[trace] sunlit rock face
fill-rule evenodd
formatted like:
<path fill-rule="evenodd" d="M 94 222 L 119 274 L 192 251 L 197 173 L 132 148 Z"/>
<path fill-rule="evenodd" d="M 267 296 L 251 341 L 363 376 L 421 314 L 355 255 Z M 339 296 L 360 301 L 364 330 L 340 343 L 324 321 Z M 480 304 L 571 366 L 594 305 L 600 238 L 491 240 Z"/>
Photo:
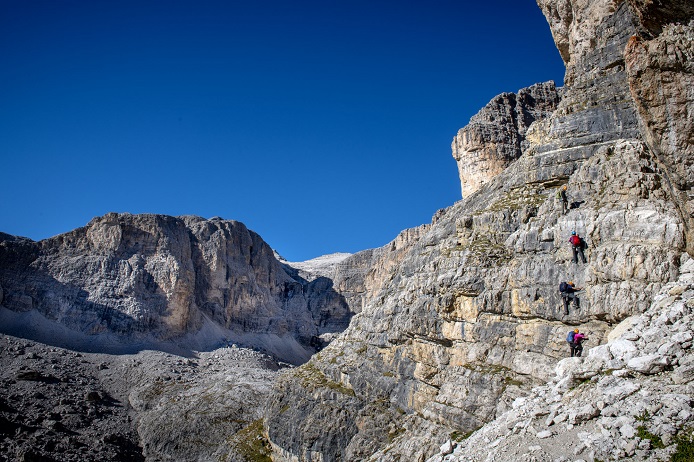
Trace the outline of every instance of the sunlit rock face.
<path fill-rule="evenodd" d="M 625 52 L 629 84 L 644 130 L 644 135 L 649 147 L 667 173 L 671 188 L 687 230 L 687 246 L 689 253 L 694 254 L 694 26 L 693 20 L 670 23 L 659 13 L 647 23 L 650 32 L 631 37 Z M 670 8 L 676 10 L 680 17 L 688 14 L 690 18 L 694 15 L 694 6 L 689 2 L 671 2 Z M 645 18 L 649 18 L 653 5 L 645 5 L 638 12 Z"/>
<path fill-rule="evenodd" d="M 565 85 L 555 110 L 526 127 L 519 157 L 499 173 L 488 173 L 487 181 L 447 210 L 398 256 L 398 262 L 372 293 L 365 289 L 363 308 L 343 334 L 307 364 L 280 377 L 266 416 L 266 430 L 279 460 L 425 460 L 454 432 L 461 436 L 507 411 L 517 397 L 528 394 L 532 387 L 552 379 L 556 363 L 568 354 L 565 331 L 576 326 L 590 333 L 591 347 L 606 343 L 615 324 L 645 311 L 662 288 L 678 278 L 687 247 L 687 217 L 682 211 L 680 192 L 671 186 L 677 171 L 661 160 L 645 127 L 643 101 L 635 102 L 634 66 L 627 62 L 631 37 L 643 31 L 647 13 L 639 13 L 628 2 L 596 0 L 539 1 L 567 67 Z M 571 280 L 584 289 L 580 294 L 581 305 L 564 314 L 558 287 L 561 280 Z M 573 263 L 567 239 L 573 229 L 586 239 L 588 263 Z M 558 186 L 567 185 L 571 209 L 564 215 L 555 199 Z M 500 114 L 512 105 L 510 96 L 502 96 L 488 105 Z M 683 139 L 691 135 L 683 125 L 663 125 Z M 685 24 L 662 25 L 663 32 L 685 28 Z M 516 133 L 497 126 L 495 134 Z M 691 162 L 691 155 L 685 150 L 682 162 Z"/>
<path fill-rule="evenodd" d="M 4 235 L 0 243 L 0 282 L 3 288 L 3 307 L 15 313 L 36 311 L 48 320 L 96 339 L 99 334 L 115 334 L 125 342 L 168 341 L 185 342 L 183 337 L 200 334 L 190 346 L 212 346 L 224 338 L 248 342 L 294 362 L 304 362 L 316 349 L 318 336 L 324 333 L 340 331 L 346 327 L 352 315 L 344 299 L 335 292 L 330 284 L 293 278 L 275 258 L 271 249 L 262 239 L 239 222 L 226 220 L 112 213 L 92 220 L 86 227 L 39 242 Z"/>
<path fill-rule="evenodd" d="M 526 133 L 533 122 L 547 118 L 555 111 L 560 99 L 560 93 L 551 81 L 522 89 L 515 93 L 504 93 L 498 96 L 471 118 L 470 123 L 459 131 L 452 143 L 452 153 L 457 163 L 461 183 L 462 197 L 467 197 L 500 173 L 511 163 L 520 157 L 526 145 Z"/>

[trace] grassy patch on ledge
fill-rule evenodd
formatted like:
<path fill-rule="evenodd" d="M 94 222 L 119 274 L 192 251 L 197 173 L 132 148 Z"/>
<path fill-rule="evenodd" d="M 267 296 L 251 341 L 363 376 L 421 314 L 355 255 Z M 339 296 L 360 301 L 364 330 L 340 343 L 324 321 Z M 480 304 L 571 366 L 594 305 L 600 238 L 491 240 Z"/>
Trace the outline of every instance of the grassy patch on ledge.
<path fill-rule="evenodd" d="M 497 263 L 510 261 L 513 255 L 512 251 L 505 246 L 505 244 L 493 242 L 488 234 L 478 233 L 466 244 L 460 244 L 453 248 L 441 250 L 444 257 L 450 257 L 451 252 L 456 252 L 469 251 L 471 255 L 481 261 L 490 261 L 495 260 Z"/>
<path fill-rule="evenodd" d="M 331 380 L 326 377 L 321 370 L 311 363 L 307 363 L 293 370 L 293 374 L 300 380 L 305 387 L 320 388 L 328 388 L 349 396 L 355 396 L 354 390 L 340 383 Z"/>
<path fill-rule="evenodd" d="M 272 452 L 269 443 L 265 438 L 263 434 L 262 418 L 251 423 L 246 427 L 239 431 L 233 438 L 233 443 L 236 449 L 244 458 L 244 460 L 251 462 L 272 462 L 271 454 Z"/>
<path fill-rule="evenodd" d="M 535 190 L 531 190 L 526 188 L 518 188 L 510 191 L 504 196 L 499 199 L 486 208 L 477 212 L 476 215 L 480 215 L 484 213 L 505 211 L 506 210 L 518 210 L 525 207 L 539 207 L 547 198 L 550 193 L 539 193 Z"/>
<path fill-rule="evenodd" d="M 457 431 L 457 430 L 450 433 L 450 438 L 453 442 L 457 442 L 458 443 L 463 441 L 471 436 L 477 429 L 473 429 L 463 433 L 463 432 Z"/>
<path fill-rule="evenodd" d="M 681 433 L 675 437 L 675 442 L 677 446 L 676 452 L 671 455 L 671 462 L 685 462 L 694 461 L 694 428 L 692 428 L 687 431 Z"/>

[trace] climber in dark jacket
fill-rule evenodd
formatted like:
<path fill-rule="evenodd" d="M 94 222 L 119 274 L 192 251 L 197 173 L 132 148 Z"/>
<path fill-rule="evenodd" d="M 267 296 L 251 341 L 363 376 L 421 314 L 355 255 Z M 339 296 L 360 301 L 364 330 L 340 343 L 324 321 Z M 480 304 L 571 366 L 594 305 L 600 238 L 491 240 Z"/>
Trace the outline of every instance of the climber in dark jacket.
<path fill-rule="evenodd" d="M 568 200 L 566 192 L 567 191 L 567 187 L 565 184 L 559 191 L 557 194 L 557 197 L 561 203 L 562 209 L 562 214 L 566 214 L 568 210 L 569 206 L 568 205 Z"/>
<path fill-rule="evenodd" d="M 572 258 L 573 263 L 577 263 L 578 261 L 577 255 L 580 254 L 582 262 L 585 264 L 587 261 L 583 251 L 583 249 L 585 242 L 581 237 L 577 235 L 576 231 L 572 231 L 571 236 L 569 239 L 569 243 L 571 244 L 573 255 L 573 260 Z"/>
<path fill-rule="evenodd" d="M 573 301 L 575 308 L 578 309 L 580 308 L 580 301 L 575 293 L 583 289 L 581 288 L 577 288 L 572 281 L 567 282 L 562 282 L 559 288 L 563 303 L 565 315 L 569 315 L 569 304 Z"/>

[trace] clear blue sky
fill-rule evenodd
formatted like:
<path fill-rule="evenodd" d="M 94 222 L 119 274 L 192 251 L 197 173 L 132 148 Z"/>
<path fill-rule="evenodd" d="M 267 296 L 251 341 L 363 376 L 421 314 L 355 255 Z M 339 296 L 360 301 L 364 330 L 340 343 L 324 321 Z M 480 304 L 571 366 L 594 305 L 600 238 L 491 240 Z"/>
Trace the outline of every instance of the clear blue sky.
<path fill-rule="evenodd" d="M 533 0 L 463 1 L 295 0 L 221 1 L 0 0 L 0 231 L 39 240 L 85 225 L 91 218 L 112 212 L 215 216 L 242 221 L 291 262 L 334 252 L 353 252 L 386 244 L 403 229 L 429 222 L 435 211 L 460 200 L 460 186 L 449 144 L 459 128 L 495 95 L 547 80 L 562 83 L 564 68 L 543 15 Z"/>

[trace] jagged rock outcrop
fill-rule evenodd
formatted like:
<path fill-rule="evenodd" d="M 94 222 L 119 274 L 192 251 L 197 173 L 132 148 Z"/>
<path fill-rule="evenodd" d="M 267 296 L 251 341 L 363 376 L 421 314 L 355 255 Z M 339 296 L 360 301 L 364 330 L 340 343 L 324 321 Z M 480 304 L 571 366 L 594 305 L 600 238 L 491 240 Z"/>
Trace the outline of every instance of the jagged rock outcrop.
<path fill-rule="evenodd" d="M 221 339 L 252 345 L 295 363 L 304 362 L 315 350 L 318 334 L 345 329 L 352 314 L 343 298 L 324 282 L 310 282 L 292 278 L 275 258 L 271 249 L 262 239 L 239 222 L 216 219 L 207 220 L 193 216 L 176 218 L 158 215 L 136 215 L 111 213 L 91 221 L 86 227 L 39 242 L 4 236 L 0 243 L 0 281 L 4 294 L 2 305 L 8 315 L 36 310 L 49 320 L 89 336 L 94 342 L 100 334 L 116 334 L 128 342 L 125 346 L 175 340 L 178 345 L 201 348 L 218 345 Z"/>
<path fill-rule="evenodd" d="M 564 338 L 568 327 L 577 325 L 590 332 L 593 344 L 605 344 L 613 328 L 623 320 L 647 310 L 659 290 L 679 277 L 680 264 L 687 246 L 687 225 L 678 194 L 670 185 L 672 172 L 657 156 L 643 130 L 642 112 L 635 103 L 624 54 L 631 37 L 643 29 L 639 15 L 627 2 L 600 0 L 539 1 L 567 67 L 563 96 L 552 115 L 531 125 L 525 133 L 526 146 L 520 158 L 473 194 L 446 210 L 403 254 L 378 293 L 366 294 L 364 307 L 341 336 L 307 364 L 280 377 L 266 416 L 266 430 L 279 460 L 380 460 L 426 460 L 453 431 L 464 435 L 509 410 L 516 399 L 527 394 L 531 388 L 552 379 L 555 364 L 567 354 Z M 560 281 L 571 279 L 583 288 L 580 307 L 565 315 L 557 288 Z M 586 238 L 588 264 L 572 264 L 567 238 L 573 229 Z M 567 184 L 572 208 L 563 216 L 554 199 L 557 187 Z M 315 430 L 315 422 L 322 422 L 320 433 Z"/>
<path fill-rule="evenodd" d="M 467 197 L 500 173 L 511 163 L 520 157 L 523 151 L 527 147 L 526 132 L 533 122 L 545 119 L 555 111 L 560 100 L 560 93 L 554 83 L 550 81 L 519 90 L 518 93 L 503 93 L 495 98 L 470 119 L 470 123 L 458 132 L 452 143 L 452 152 L 457 164 L 461 183 L 462 197 Z"/>

